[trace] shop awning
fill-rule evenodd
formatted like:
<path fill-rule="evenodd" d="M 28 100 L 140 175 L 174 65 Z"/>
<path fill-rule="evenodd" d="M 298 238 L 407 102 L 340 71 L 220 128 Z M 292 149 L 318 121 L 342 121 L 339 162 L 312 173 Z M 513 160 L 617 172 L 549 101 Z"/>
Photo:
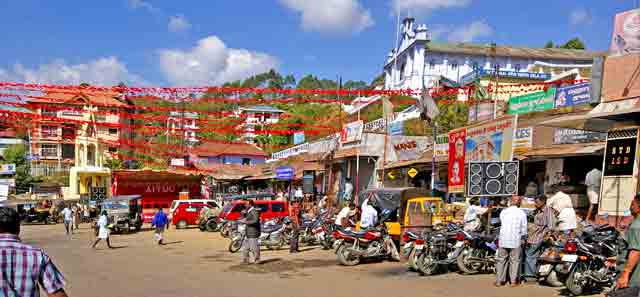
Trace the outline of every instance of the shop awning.
<path fill-rule="evenodd" d="M 541 125 L 555 127 L 567 128 L 590 131 L 606 132 L 620 122 L 625 122 L 631 124 L 640 124 L 640 98 L 631 99 L 609 102 L 605 102 L 601 103 L 592 110 L 586 113 L 574 115 L 570 115 L 557 118 L 542 122 Z"/>
<path fill-rule="evenodd" d="M 423 154 L 420 158 L 411 160 L 405 160 L 397 161 L 385 164 L 384 168 L 387 169 L 399 168 L 403 167 L 412 166 L 418 164 L 430 164 L 433 160 L 432 151 L 428 151 L 423 153 Z M 448 156 L 437 156 L 435 160 L 437 163 L 448 162 Z"/>
<path fill-rule="evenodd" d="M 600 142 L 598 143 L 591 143 L 569 144 L 555 145 L 547 147 L 538 148 L 532 149 L 524 153 L 518 155 L 516 158 L 520 160 L 527 158 L 544 157 L 564 157 L 586 155 L 593 155 L 602 154 L 605 148 L 605 142 Z"/>

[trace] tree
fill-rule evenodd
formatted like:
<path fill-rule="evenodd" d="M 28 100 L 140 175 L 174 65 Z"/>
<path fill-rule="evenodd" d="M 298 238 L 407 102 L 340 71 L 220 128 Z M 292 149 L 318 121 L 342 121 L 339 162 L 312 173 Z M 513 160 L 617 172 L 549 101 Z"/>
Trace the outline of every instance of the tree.
<path fill-rule="evenodd" d="M 547 42 L 544 47 L 545 48 L 553 48 L 555 47 L 553 41 L 547 41 Z"/>
<path fill-rule="evenodd" d="M 385 81 L 385 74 L 383 73 L 379 75 L 371 82 L 370 87 L 371 88 L 373 89 L 374 88 L 377 86 L 384 85 Z"/>
<path fill-rule="evenodd" d="M 17 145 L 13 145 L 9 147 L 5 150 L 3 155 L 5 164 L 15 164 L 16 168 L 15 181 L 16 179 L 16 193 L 22 193 L 27 192 L 32 184 L 38 180 L 31 176 L 29 162 L 25 159 L 26 150 L 26 146 L 22 144 Z"/>
<path fill-rule="evenodd" d="M 571 49 L 582 50 L 586 49 L 586 47 L 584 43 L 581 39 L 577 38 L 573 38 L 565 43 L 566 44 L 561 45 L 560 48 L 567 49 Z"/>
<path fill-rule="evenodd" d="M 108 158 L 105 163 L 105 167 L 110 168 L 108 169 L 114 170 L 123 169 L 124 167 L 124 162 L 120 159 L 112 158 Z"/>

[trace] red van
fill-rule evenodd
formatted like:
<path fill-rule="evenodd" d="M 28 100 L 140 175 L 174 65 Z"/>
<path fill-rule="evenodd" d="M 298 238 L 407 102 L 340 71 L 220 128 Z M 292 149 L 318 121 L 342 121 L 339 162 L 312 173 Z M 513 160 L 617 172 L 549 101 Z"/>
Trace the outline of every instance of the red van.
<path fill-rule="evenodd" d="M 260 216 L 261 220 L 270 220 L 270 219 L 287 217 L 289 214 L 288 207 L 287 203 L 283 201 L 267 200 L 255 200 L 255 205 L 260 211 Z M 220 214 L 220 218 L 232 221 L 239 219 L 242 211 L 248 208 L 248 201 L 239 200 L 229 204 L 225 205 L 222 212 Z"/>
<path fill-rule="evenodd" d="M 211 204 L 202 202 L 190 202 L 188 203 L 182 203 L 177 206 L 173 212 L 172 215 L 171 223 L 175 225 L 177 229 L 182 229 L 188 226 L 197 225 L 198 218 L 201 211 L 203 207 L 212 208 Z"/>

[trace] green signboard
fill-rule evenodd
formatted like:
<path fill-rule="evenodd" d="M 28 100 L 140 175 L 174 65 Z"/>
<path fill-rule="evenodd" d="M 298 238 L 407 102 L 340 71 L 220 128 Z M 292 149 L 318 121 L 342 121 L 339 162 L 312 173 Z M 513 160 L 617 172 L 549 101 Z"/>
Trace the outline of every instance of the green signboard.
<path fill-rule="evenodd" d="M 510 98 L 509 103 L 509 114 L 522 114 L 534 112 L 538 112 L 548 110 L 554 108 L 554 101 L 556 90 L 555 88 L 549 88 L 546 92 L 544 91 L 537 92 Z"/>

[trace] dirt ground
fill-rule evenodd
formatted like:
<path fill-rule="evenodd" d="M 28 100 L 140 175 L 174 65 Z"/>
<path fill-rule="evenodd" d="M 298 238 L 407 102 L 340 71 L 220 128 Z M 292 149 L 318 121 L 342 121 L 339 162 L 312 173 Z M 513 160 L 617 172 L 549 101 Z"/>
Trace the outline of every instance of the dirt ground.
<path fill-rule="evenodd" d="M 494 288 L 492 275 L 466 276 L 454 272 L 430 277 L 423 277 L 407 270 L 403 263 L 389 262 L 361 264 L 355 267 L 344 267 L 339 265 L 333 252 L 314 247 L 302 247 L 303 253 L 291 255 L 287 250 L 262 252 L 262 264 L 247 266 L 241 264 L 241 255 L 228 253 L 227 248 L 228 240 L 215 233 L 205 233 L 196 229 L 180 230 L 170 229 L 165 238 L 166 245 L 159 246 L 154 243 L 152 231 L 148 230 L 133 234 L 112 236 L 112 242 L 116 249 L 108 249 L 102 242 L 95 251 L 89 247 L 94 237 L 88 225 L 84 225 L 69 239 L 64 235 L 63 226 L 59 225 L 23 225 L 21 236 L 25 242 L 44 248 L 67 278 L 67 291 L 71 297 L 84 296 L 102 297 L 137 296 L 161 297 L 188 296 L 245 296 L 249 297 L 320 296 L 439 296 L 453 297 L 481 296 L 529 297 L 538 296 L 560 296 L 563 292 L 556 288 L 542 287 L 536 284 L 527 284 L 519 288 Z"/>

